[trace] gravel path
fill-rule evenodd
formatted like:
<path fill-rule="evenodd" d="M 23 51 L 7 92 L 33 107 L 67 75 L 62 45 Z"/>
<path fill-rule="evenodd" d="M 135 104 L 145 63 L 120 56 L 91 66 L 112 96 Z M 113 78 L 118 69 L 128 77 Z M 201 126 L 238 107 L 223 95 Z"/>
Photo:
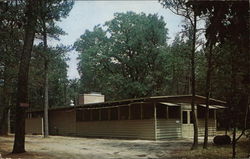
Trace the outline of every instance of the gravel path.
<path fill-rule="evenodd" d="M 137 140 L 106 139 L 86 138 L 69 137 L 55 136 L 51 136 L 48 138 L 44 138 L 41 136 L 28 135 L 26 138 L 26 151 L 28 152 L 21 155 L 17 155 L 7 154 L 11 152 L 13 144 L 13 136 L 5 137 L 0 137 L 0 153 L 4 157 L 19 158 L 17 157 L 26 158 L 33 158 L 46 159 L 50 158 L 61 159 L 123 159 L 146 159 L 171 158 L 171 154 L 176 150 L 186 150 L 190 149 L 191 144 L 192 140 L 188 139 L 169 140 L 159 141 Z"/>

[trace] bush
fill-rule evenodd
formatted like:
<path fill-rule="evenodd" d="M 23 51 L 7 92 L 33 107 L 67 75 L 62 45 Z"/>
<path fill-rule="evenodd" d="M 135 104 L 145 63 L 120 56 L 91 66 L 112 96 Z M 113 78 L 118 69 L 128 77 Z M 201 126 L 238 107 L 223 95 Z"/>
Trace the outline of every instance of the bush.
<path fill-rule="evenodd" d="M 215 136 L 213 140 L 214 144 L 219 145 L 226 145 L 231 143 L 231 139 L 230 136 L 226 135 L 218 135 L 220 136 Z"/>

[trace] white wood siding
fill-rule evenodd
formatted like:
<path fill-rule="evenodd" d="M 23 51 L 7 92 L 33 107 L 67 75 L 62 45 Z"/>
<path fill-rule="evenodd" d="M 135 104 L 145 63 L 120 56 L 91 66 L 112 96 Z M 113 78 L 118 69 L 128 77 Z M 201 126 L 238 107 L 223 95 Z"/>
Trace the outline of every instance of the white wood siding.
<path fill-rule="evenodd" d="M 193 137 L 193 124 L 182 124 L 182 137 L 187 138 Z M 209 119 L 208 124 L 208 135 L 211 136 L 215 136 L 216 134 L 216 120 L 212 119 Z M 198 136 L 200 137 L 204 137 L 204 133 L 205 123 L 204 119 L 198 119 Z"/>
<path fill-rule="evenodd" d="M 216 123 L 214 119 L 209 119 L 208 122 L 208 136 L 215 136 L 216 134 Z M 205 121 L 204 119 L 200 119 L 198 123 L 199 133 L 198 135 L 201 137 L 204 137 L 205 125 Z"/>
<path fill-rule="evenodd" d="M 49 112 L 49 126 L 50 134 L 55 135 L 75 135 L 76 133 L 76 120 L 75 111 L 65 111 L 61 110 L 63 111 L 53 111 Z"/>
<path fill-rule="evenodd" d="M 99 121 L 81 122 L 77 122 L 76 124 L 76 128 L 77 136 L 82 136 L 101 137 L 106 137 L 123 138 L 127 138 L 148 139 L 155 139 L 154 126 L 154 121 L 153 119 L 149 119 L 147 120 L 124 120 L 104 121 Z"/>
<path fill-rule="evenodd" d="M 25 123 L 26 121 L 25 126 L 25 133 L 28 134 L 33 134 L 42 135 L 43 133 L 43 118 L 39 117 L 40 118 L 26 118 Z"/>
<path fill-rule="evenodd" d="M 174 138 L 178 138 L 182 136 L 181 131 L 181 124 L 179 119 L 157 119 L 157 128 L 156 126 L 157 139 L 161 139 Z M 178 121 L 179 121 L 179 123 L 175 122 Z"/>

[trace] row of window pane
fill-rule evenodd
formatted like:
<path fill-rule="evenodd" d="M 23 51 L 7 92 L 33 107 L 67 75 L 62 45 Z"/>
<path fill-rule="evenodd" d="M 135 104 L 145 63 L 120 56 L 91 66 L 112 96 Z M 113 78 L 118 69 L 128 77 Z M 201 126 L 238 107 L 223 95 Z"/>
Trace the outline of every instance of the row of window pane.
<path fill-rule="evenodd" d="M 206 108 L 204 107 L 199 106 L 198 108 L 197 106 L 197 118 L 202 119 L 206 118 L 205 117 Z M 213 109 L 209 109 L 209 118 L 214 119 L 215 116 L 214 115 L 215 111 Z"/>
<path fill-rule="evenodd" d="M 184 124 L 188 124 L 193 123 L 193 120 L 192 111 L 182 111 L 182 123 Z M 206 118 L 205 117 L 205 108 L 203 107 L 198 107 L 197 112 L 197 118 L 202 119 Z M 211 110 L 210 108 L 209 113 L 209 117 L 210 119 L 214 119 L 214 112 L 215 114 L 214 110 Z M 188 123 L 188 112 L 189 114 L 190 121 Z"/>
<path fill-rule="evenodd" d="M 160 104 L 158 104 L 157 107 L 157 118 L 161 119 L 162 118 L 176 119 L 180 119 L 181 115 L 181 113 L 180 115 L 181 111 L 180 107 L 174 106 L 168 106 Z"/>
<path fill-rule="evenodd" d="M 134 104 L 129 107 L 130 106 L 124 106 L 112 108 L 99 109 L 95 109 L 89 110 L 91 109 L 78 110 L 76 113 L 76 120 L 79 121 L 88 121 L 109 120 L 128 120 L 129 118 L 129 114 L 131 120 L 145 119 L 150 119 L 154 118 L 154 108 L 151 104 L 147 103 L 145 104 Z M 168 107 L 164 105 L 158 104 L 157 107 L 156 112 L 157 118 L 167 118 L 180 119 L 180 107 Z"/>

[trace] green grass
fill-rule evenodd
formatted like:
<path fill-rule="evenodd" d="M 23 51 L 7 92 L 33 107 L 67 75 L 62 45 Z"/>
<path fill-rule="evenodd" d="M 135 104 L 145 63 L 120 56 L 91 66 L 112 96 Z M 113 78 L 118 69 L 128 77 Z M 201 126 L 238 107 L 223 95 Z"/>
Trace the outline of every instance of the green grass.
<path fill-rule="evenodd" d="M 195 150 L 176 150 L 172 155 L 172 156 L 177 158 L 192 159 L 230 159 L 232 156 L 232 149 L 231 145 L 228 145 L 218 146 L 211 143 L 208 147 L 207 149 L 203 149 L 201 144 L 200 146 L 199 144 L 199 148 Z M 250 154 L 250 140 L 245 138 L 243 139 L 242 139 L 237 143 L 236 152 L 236 158 L 248 158 Z"/>

